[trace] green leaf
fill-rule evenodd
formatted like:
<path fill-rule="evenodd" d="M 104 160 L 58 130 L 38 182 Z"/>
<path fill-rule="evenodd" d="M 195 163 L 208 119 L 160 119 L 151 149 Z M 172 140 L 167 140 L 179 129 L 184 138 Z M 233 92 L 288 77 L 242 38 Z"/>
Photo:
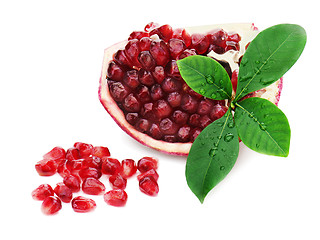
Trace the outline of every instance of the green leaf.
<path fill-rule="evenodd" d="M 254 97 L 248 98 L 240 102 L 236 103 L 236 107 L 234 117 L 239 136 L 245 145 L 251 149 L 260 153 L 284 157 L 288 156 L 289 152 L 291 130 L 288 121 L 285 115 L 276 105 L 265 99 Z"/>
<path fill-rule="evenodd" d="M 306 32 L 301 26 L 292 24 L 280 24 L 269 28 L 259 33 L 249 46 L 242 58 L 239 70 L 237 90 L 235 100 L 236 101 L 249 93 L 266 87 L 279 79 L 291 68 L 301 55 L 306 43 Z"/>
<path fill-rule="evenodd" d="M 193 90 L 202 95 L 208 98 L 218 100 L 231 99 L 232 91 L 232 86 L 231 81 L 228 74 L 221 64 L 216 61 L 212 58 L 199 55 L 191 56 L 182 59 L 177 61 L 178 68 L 182 77 L 185 81 Z"/>
<path fill-rule="evenodd" d="M 231 110 L 229 109 L 224 116 L 218 119 L 205 128 L 199 135 L 193 143 L 187 159 L 186 170 L 186 175 L 187 183 L 189 187 L 202 203 L 209 191 L 219 183 L 230 171 L 234 165 L 238 155 L 239 149 L 239 141 Z"/>

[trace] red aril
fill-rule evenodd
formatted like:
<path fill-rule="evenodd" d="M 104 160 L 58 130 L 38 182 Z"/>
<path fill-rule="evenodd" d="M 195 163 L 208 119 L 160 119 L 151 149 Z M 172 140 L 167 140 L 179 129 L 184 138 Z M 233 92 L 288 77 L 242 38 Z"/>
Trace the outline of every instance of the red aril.
<path fill-rule="evenodd" d="M 74 147 L 79 150 L 80 157 L 83 158 L 89 157 L 92 154 L 93 150 L 93 145 L 85 143 L 80 142 L 76 142 L 75 144 L 74 142 Z"/>
<path fill-rule="evenodd" d="M 84 180 L 82 184 L 82 191 L 87 194 L 92 195 L 96 195 L 103 194 L 105 190 L 105 188 L 104 184 L 97 179 L 95 178 L 89 177 Z"/>
<path fill-rule="evenodd" d="M 152 169 L 155 169 L 155 171 L 158 167 L 158 160 L 156 158 L 148 157 L 143 157 L 138 161 L 137 166 L 138 170 L 142 173 L 146 172 Z"/>
<path fill-rule="evenodd" d="M 43 159 L 48 160 L 53 160 L 57 162 L 59 164 L 60 162 L 65 160 L 66 156 L 66 151 L 61 147 L 54 147 L 53 149 L 44 155 L 43 154 Z"/>
<path fill-rule="evenodd" d="M 39 175 L 42 176 L 51 176 L 55 174 L 57 170 L 58 165 L 56 161 L 54 160 L 49 160 L 45 159 L 36 163 L 35 168 Z"/>
<path fill-rule="evenodd" d="M 79 171 L 78 173 L 82 180 L 86 179 L 87 178 L 92 178 L 99 179 L 102 175 L 101 170 L 95 168 L 89 167 L 88 168 L 84 168 Z"/>
<path fill-rule="evenodd" d="M 108 148 L 106 147 L 100 146 L 96 146 L 93 148 L 93 152 L 92 155 L 99 158 L 106 157 L 110 156 L 110 152 Z"/>
<path fill-rule="evenodd" d="M 135 161 L 132 159 L 123 159 L 121 163 L 121 169 L 120 173 L 123 178 L 128 178 L 135 174 L 137 170 L 137 167 Z"/>
<path fill-rule="evenodd" d="M 109 177 L 109 181 L 110 185 L 112 188 L 113 189 L 125 189 L 127 184 L 127 179 L 124 178 L 119 174 L 115 175 L 113 175 Z"/>
<path fill-rule="evenodd" d="M 79 192 L 81 188 L 81 178 L 77 175 L 71 174 L 63 178 L 63 183 L 73 191 L 71 192 Z"/>
<path fill-rule="evenodd" d="M 128 197 L 126 192 L 124 190 L 120 189 L 113 189 L 115 190 L 111 190 L 104 194 L 104 200 L 107 204 L 112 206 L 121 207 L 125 206 Z"/>
<path fill-rule="evenodd" d="M 51 215 L 55 214 L 59 211 L 60 211 L 62 207 L 61 200 L 58 198 L 54 196 L 50 196 L 46 198 L 42 203 L 41 209 L 43 213 L 47 215 Z"/>
<path fill-rule="evenodd" d="M 59 197 L 62 202 L 68 203 L 72 200 L 73 194 L 72 190 L 63 183 L 61 182 L 62 183 L 57 183 L 56 187 L 54 189 L 54 193 Z"/>
<path fill-rule="evenodd" d="M 80 213 L 84 213 L 92 211 L 96 208 L 96 204 L 94 200 L 82 196 L 78 196 L 74 198 L 73 198 L 71 202 L 72 207 L 74 211 Z"/>
<path fill-rule="evenodd" d="M 45 199 L 50 196 L 52 196 L 54 195 L 54 191 L 50 185 L 48 184 L 42 184 L 34 190 L 32 192 L 32 198 L 35 200 L 43 201 Z"/>
<path fill-rule="evenodd" d="M 142 180 L 143 178 L 148 176 L 149 177 L 153 178 L 156 182 L 158 180 L 159 176 L 156 170 L 155 169 L 151 169 L 147 171 L 138 175 L 137 177 L 138 181 Z"/>
<path fill-rule="evenodd" d="M 155 196 L 157 195 L 159 191 L 159 187 L 157 182 L 153 177 L 147 176 L 143 178 L 139 181 L 139 187 L 140 191 L 146 194 L 147 195 L 151 196 Z"/>
<path fill-rule="evenodd" d="M 58 174 L 63 178 L 71 174 L 70 170 L 67 168 L 66 163 L 67 162 L 64 162 L 60 163 L 57 169 Z"/>
<path fill-rule="evenodd" d="M 121 168 L 121 164 L 120 164 L 119 160 L 115 159 L 116 158 L 107 157 L 103 157 L 102 160 L 102 165 L 101 169 L 103 174 L 110 175 L 114 175 L 120 172 Z"/>
<path fill-rule="evenodd" d="M 80 153 L 78 149 L 74 147 L 70 147 L 72 148 L 67 149 L 66 154 L 66 159 L 69 160 L 76 160 L 81 158 Z"/>

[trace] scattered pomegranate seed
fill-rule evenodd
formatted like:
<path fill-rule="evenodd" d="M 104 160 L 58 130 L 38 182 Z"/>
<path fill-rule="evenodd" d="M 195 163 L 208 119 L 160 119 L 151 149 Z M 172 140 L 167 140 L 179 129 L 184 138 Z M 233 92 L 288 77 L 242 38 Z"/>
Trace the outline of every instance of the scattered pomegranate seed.
<path fill-rule="evenodd" d="M 47 160 L 46 159 L 39 161 L 35 166 L 36 171 L 37 171 L 40 176 L 51 176 L 55 174 L 57 170 L 58 165 L 55 160 Z"/>
<path fill-rule="evenodd" d="M 66 155 L 66 159 L 69 160 L 76 160 L 81 158 L 80 153 L 78 149 L 74 147 L 67 149 Z"/>
<path fill-rule="evenodd" d="M 120 172 L 121 168 L 121 164 L 120 163 L 117 159 L 108 157 L 103 157 L 102 160 L 102 165 L 101 169 L 103 174 L 112 175 L 114 175 Z"/>
<path fill-rule="evenodd" d="M 125 189 L 127 184 L 127 179 L 123 178 L 121 175 L 117 174 L 118 175 L 113 175 L 109 177 L 109 181 L 110 185 L 112 188 L 113 189 Z"/>
<path fill-rule="evenodd" d="M 110 152 L 108 148 L 107 147 L 99 146 L 95 146 L 93 149 L 93 153 L 92 155 L 99 158 L 106 157 L 110 156 Z"/>
<path fill-rule="evenodd" d="M 87 194 L 92 195 L 99 195 L 104 193 L 105 189 L 105 188 L 104 184 L 97 179 L 90 177 L 84 180 L 82 184 L 82 191 Z"/>
<path fill-rule="evenodd" d="M 57 169 L 58 174 L 63 178 L 71 174 L 70 170 L 66 167 L 66 162 L 61 162 L 63 163 L 60 163 Z"/>
<path fill-rule="evenodd" d="M 101 170 L 94 168 L 93 168 L 87 167 L 89 168 L 84 168 L 79 171 L 79 173 L 78 173 L 82 180 L 86 179 L 87 178 L 92 178 L 99 179 L 102 175 Z"/>
<path fill-rule="evenodd" d="M 74 173 L 78 171 L 82 168 L 83 164 L 83 159 L 77 159 L 73 160 L 67 160 L 66 163 L 66 168 L 72 173 Z"/>
<path fill-rule="evenodd" d="M 120 173 L 123 178 L 128 178 L 132 176 L 136 173 L 137 169 L 137 167 L 135 161 L 132 159 L 123 159 L 121 163 L 121 169 Z"/>
<path fill-rule="evenodd" d="M 59 164 L 60 162 L 65 160 L 66 156 L 66 151 L 61 147 L 54 147 L 53 149 L 44 155 L 43 154 L 43 159 L 48 160 L 53 160 L 57 162 Z"/>
<path fill-rule="evenodd" d="M 147 176 L 143 178 L 139 181 L 139 188 L 141 191 L 142 192 L 150 196 L 155 196 L 157 195 L 159 191 L 159 187 L 157 181 L 152 177 Z"/>
<path fill-rule="evenodd" d="M 91 199 L 82 196 L 78 196 L 73 199 L 72 199 L 71 203 L 72 207 L 75 212 L 84 213 L 89 212 L 95 209 L 96 205 L 95 201 Z"/>
<path fill-rule="evenodd" d="M 55 186 L 54 191 L 58 197 L 59 197 L 62 202 L 69 203 L 72 199 L 73 195 L 72 190 L 63 183 L 57 183 L 56 188 Z"/>
<path fill-rule="evenodd" d="M 76 142 L 75 144 L 74 142 L 74 147 L 78 149 L 80 154 L 81 159 L 82 158 L 89 157 L 91 154 L 92 156 L 93 149 L 93 145 L 85 143 L 80 142 Z"/>
<path fill-rule="evenodd" d="M 56 213 L 60 210 L 61 210 L 62 206 L 61 201 L 60 199 L 54 196 L 48 196 L 42 203 L 42 204 L 41 208 L 43 213 L 47 215 L 52 215 Z"/>
<path fill-rule="evenodd" d="M 138 161 L 137 166 L 138 170 L 142 173 L 146 172 L 152 169 L 155 169 L 155 171 L 158 167 L 158 160 L 154 158 L 150 157 L 144 157 L 142 158 Z"/>
<path fill-rule="evenodd" d="M 77 175 L 71 174 L 67 176 L 63 179 L 63 183 L 73 191 L 71 192 L 79 192 L 81 187 L 81 178 Z"/>
<path fill-rule="evenodd" d="M 104 194 L 104 200 L 107 204 L 118 207 L 122 207 L 125 206 L 128 197 L 126 192 L 124 190 L 120 189 L 113 189 L 115 190 L 108 191 L 108 192 Z"/>
<path fill-rule="evenodd" d="M 138 181 L 142 180 L 143 178 L 148 176 L 149 177 L 153 178 L 156 182 L 158 180 L 159 176 L 156 170 L 155 169 L 151 169 L 143 173 L 138 175 L 137 177 Z"/>
<path fill-rule="evenodd" d="M 88 157 L 84 159 L 83 160 L 82 164 L 82 168 L 92 168 L 101 169 L 102 161 L 100 157 L 93 156 L 89 156 L 91 157 Z M 110 156 L 109 154 L 108 156 Z"/>
<path fill-rule="evenodd" d="M 45 199 L 50 196 L 52 196 L 54 195 L 54 191 L 50 185 L 48 184 L 41 184 L 39 187 L 32 191 L 32 198 L 35 200 L 43 201 Z"/>

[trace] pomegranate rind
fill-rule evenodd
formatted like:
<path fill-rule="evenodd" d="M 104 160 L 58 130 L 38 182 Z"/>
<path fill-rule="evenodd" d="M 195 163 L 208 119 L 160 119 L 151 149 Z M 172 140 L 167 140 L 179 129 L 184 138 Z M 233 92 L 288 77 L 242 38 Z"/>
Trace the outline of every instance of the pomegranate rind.
<path fill-rule="evenodd" d="M 123 41 L 109 47 L 104 50 L 104 55 L 100 80 L 98 93 L 100 102 L 113 119 L 119 126 L 123 130 L 130 136 L 142 144 L 164 153 L 183 156 L 188 155 L 192 143 L 171 143 L 154 139 L 146 134 L 138 131 L 130 124 L 127 121 L 124 114 L 113 99 L 110 93 L 107 83 L 107 72 L 109 63 L 112 59 L 117 50 L 124 48 L 128 41 Z M 241 36 L 239 56 L 243 54 L 245 50 L 245 46 L 258 34 L 258 30 L 253 23 L 239 23 L 235 24 L 227 24 L 211 25 L 190 27 L 185 29 L 191 34 L 194 33 L 204 33 L 214 29 L 221 28 L 228 32 L 236 32 Z M 277 105 L 279 101 L 282 88 L 282 78 L 264 89 L 252 93 L 251 96 L 255 96 L 265 98 Z"/>

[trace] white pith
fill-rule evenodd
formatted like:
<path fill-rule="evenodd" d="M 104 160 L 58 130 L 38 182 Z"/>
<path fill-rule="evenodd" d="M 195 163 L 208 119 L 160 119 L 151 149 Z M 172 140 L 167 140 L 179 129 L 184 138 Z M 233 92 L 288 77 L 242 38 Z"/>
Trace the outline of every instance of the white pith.
<path fill-rule="evenodd" d="M 161 140 L 157 140 L 145 134 L 138 131 L 126 121 L 125 116 L 111 96 L 109 90 L 106 77 L 109 63 L 118 49 L 123 49 L 128 41 L 122 41 L 106 49 L 105 49 L 99 89 L 99 97 L 101 102 L 107 111 L 122 129 L 135 139 L 141 143 L 157 150 L 171 154 L 178 155 L 188 155 L 192 143 L 169 143 Z M 220 60 L 228 61 L 233 71 L 238 67 L 237 63 L 238 59 L 245 52 L 245 46 L 259 33 L 252 23 L 240 23 L 238 24 L 225 24 L 191 27 L 185 28 L 188 33 L 205 33 L 213 29 L 221 28 L 229 33 L 232 32 L 238 33 L 241 37 L 240 46 L 240 52 L 233 52 L 222 54 L 210 53 L 209 55 L 219 59 Z M 267 99 L 276 104 L 279 99 L 279 89 L 281 89 L 281 81 L 279 80 L 266 88 L 256 92 L 255 95 Z"/>

